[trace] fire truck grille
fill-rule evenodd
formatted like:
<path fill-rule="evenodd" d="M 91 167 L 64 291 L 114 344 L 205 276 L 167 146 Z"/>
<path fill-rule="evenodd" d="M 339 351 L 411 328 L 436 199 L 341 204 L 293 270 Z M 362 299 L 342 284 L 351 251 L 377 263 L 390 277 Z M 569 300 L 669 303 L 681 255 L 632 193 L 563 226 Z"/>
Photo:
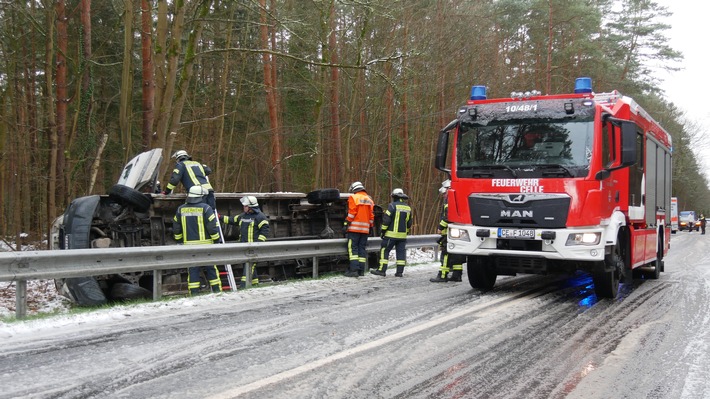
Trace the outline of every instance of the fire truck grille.
<path fill-rule="evenodd" d="M 487 196 L 474 194 L 469 197 L 469 208 L 471 212 L 471 219 L 473 224 L 478 226 L 499 227 L 537 228 L 565 228 L 570 204 L 570 198 L 565 196 L 536 196 L 511 195 Z M 519 200 L 513 201 L 511 197 Z M 528 198 L 520 200 L 524 197 Z"/>

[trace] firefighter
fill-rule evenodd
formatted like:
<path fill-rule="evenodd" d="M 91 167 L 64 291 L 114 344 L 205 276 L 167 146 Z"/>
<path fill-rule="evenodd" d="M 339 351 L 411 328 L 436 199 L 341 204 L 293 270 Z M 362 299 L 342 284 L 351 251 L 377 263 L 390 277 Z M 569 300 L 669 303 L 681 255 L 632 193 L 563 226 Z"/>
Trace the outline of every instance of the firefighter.
<path fill-rule="evenodd" d="M 205 201 L 208 191 L 199 185 L 190 187 L 185 203 L 178 208 L 173 220 L 173 232 L 175 240 L 179 243 L 185 245 L 212 244 L 221 240 L 217 217 L 214 211 Z M 200 272 L 203 270 L 213 293 L 218 293 L 222 291 L 221 284 L 216 265 L 212 266 L 198 266 L 189 268 L 188 287 L 190 295 L 197 295 L 200 291 Z"/>
<path fill-rule="evenodd" d="M 449 254 L 447 250 L 448 216 L 448 202 L 447 193 L 451 184 L 450 180 L 443 181 L 439 192 L 443 199 L 443 205 L 438 228 L 440 235 L 438 241 L 441 251 L 441 264 L 440 269 L 436 277 L 430 279 L 431 282 L 446 282 L 451 281 L 458 282 L 462 281 L 463 264 L 465 259 L 464 255 L 454 254 Z"/>
<path fill-rule="evenodd" d="M 705 215 L 701 213 L 700 218 L 701 234 L 703 234 L 704 236 L 706 229 L 706 218 L 703 216 Z"/>
<path fill-rule="evenodd" d="M 381 231 L 382 244 L 380 254 L 379 268 L 370 270 L 371 273 L 376 275 L 385 276 L 388 265 L 389 255 L 390 251 L 395 247 L 396 255 L 396 277 L 403 277 L 403 272 L 406 265 L 406 243 L 407 237 L 412 225 L 412 209 L 405 201 L 409 199 L 401 188 L 397 188 L 392 191 L 391 196 L 393 200 L 389 205 L 383 216 Z"/>
<path fill-rule="evenodd" d="M 176 165 L 172 173 L 169 181 L 163 194 L 170 194 L 181 181 L 187 191 L 195 185 L 199 185 L 206 189 L 208 193 L 206 200 L 207 204 L 216 212 L 216 203 L 214 194 L 214 190 L 209 181 L 207 176 L 213 171 L 208 166 L 192 160 L 192 157 L 184 150 L 178 150 L 171 157 L 176 159 Z"/>
<path fill-rule="evenodd" d="M 239 230 L 239 242 L 265 242 L 269 233 L 269 223 L 267 217 L 260 209 L 257 199 L 253 196 L 244 196 L 239 200 L 243 206 L 243 213 L 233 217 L 224 216 L 222 221 L 226 224 L 237 225 Z M 251 263 L 251 270 L 246 271 L 241 277 L 240 288 L 245 288 L 246 284 L 247 275 L 252 274 L 251 285 L 259 285 L 259 280 L 256 268 L 256 263 Z"/>
<path fill-rule="evenodd" d="M 363 276 L 366 267 L 367 257 L 366 246 L 370 230 L 374 225 L 374 201 L 367 193 L 362 183 L 357 181 L 350 185 L 349 190 L 352 194 L 348 199 L 348 212 L 343 227 L 343 232 L 346 236 L 349 260 L 350 261 L 348 270 L 343 274 L 347 277 L 354 277 Z"/>

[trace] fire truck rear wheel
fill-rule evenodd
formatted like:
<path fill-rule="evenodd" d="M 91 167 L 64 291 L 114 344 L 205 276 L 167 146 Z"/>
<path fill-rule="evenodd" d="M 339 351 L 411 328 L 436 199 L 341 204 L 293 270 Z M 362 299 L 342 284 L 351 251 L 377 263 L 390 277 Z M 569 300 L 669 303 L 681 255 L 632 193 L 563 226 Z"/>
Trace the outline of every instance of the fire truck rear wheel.
<path fill-rule="evenodd" d="M 490 257 L 474 256 L 467 256 L 467 274 L 471 287 L 483 290 L 491 290 L 494 286 L 497 276 L 495 265 Z"/>

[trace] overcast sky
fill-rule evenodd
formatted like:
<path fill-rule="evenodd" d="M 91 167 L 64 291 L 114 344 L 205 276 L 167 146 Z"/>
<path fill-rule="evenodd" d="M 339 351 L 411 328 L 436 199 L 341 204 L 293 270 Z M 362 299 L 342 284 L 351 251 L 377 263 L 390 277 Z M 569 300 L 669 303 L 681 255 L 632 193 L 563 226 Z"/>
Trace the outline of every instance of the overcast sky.
<path fill-rule="evenodd" d="M 703 29 L 709 25 L 710 1 L 682 0 L 656 0 L 657 3 L 666 7 L 674 14 L 667 21 L 672 27 L 667 33 L 672 47 L 682 52 L 685 58 L 682 64 L 682 70 L 674 73 L 663 73 L 658 75 L 665 80 L 661 87 L 665 90 L 667 99 L 686 112 L 686 116 L 689 121 L 697 123 L 699 128 L 705 137 L 701 153 L 708 154 L 700 157 L 699 161 L 706 166 L 705 171 L 710 170 L 710 107 L 708 107 L 708 95 L 710 91 L 710 55 L 706 41 L 707 32 Z"/>
<path fill-rule="evenodd" d="M 670 74 L 664 74 L 665 82 L 662 87 L 667 91 L 669 99 L 687 111 L 689 117 L 706 120 L 710 118 L 710 109 L 707 105 L 707 94 L 710 90 L 710 79 L 708 79 L 710 58 L 705 40 L 707 33 L 703 28 L 707 26 L 710 13 L 710 2 L 690 0 L 655 0 L 660 4 L 666 6 L 674 14 L 668 21 L 672 27 L 668 34 L 671 46 L 684 54 L 683 70 Z"/>

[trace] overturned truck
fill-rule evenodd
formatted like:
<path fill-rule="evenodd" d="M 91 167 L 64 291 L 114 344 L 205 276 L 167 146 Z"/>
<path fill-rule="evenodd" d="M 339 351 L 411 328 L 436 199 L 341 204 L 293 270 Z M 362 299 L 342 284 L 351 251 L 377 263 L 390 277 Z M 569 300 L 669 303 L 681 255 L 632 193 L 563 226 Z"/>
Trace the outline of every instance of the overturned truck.
<path fill-rule="evenodd" d="M 104 248 L 176 245 L 172 232 L 173 218 L 178 207 L 185 202 L 185 194 L 159 195 L 157 176 L 162 157 L 162 149 L 154 149 L 137 155 L 125 166 L 116 185 L 112 186 L 107 195 L 92 195 L 74 199 L 64 213 L 54 223 L 51 244 L 53 249 Z M 271 193 L 215 193 L 217 209 L 221 216 L 232 216 L 242 212 L 241 197 L 251 195 L 256 197 L 270 224 L 270 241 L 343 238 L 340 233 L 347 210 L 348 195 L 332 187 L 304 193 L 287 192 Z M 89 306 L 102 304 L 111 301 L 152 297 L 153 271 L 139 272 L 56 280 L 58 291 L 80 305 Z M 256 267 L 261 281 L 275 281 L 313 275 L 313 259 L 294 259 L 285 261 L 259 262 Z M 163 290 L 170 292 L 186 292 L 187 269 L 175 269 L 162 271 Z M 348 260 L 345 254 L 318 260 L 318 273 L 341 271 L 347 267 Z M 237 227 L 224 226 L 224 237 L 227 242 L 235 242 L 238 237 Z M 380 225 L 382 210 L 376 207 L 376 227 Z M 242 267 L 234 267 L 235 280 L 240 280 Z"/>

